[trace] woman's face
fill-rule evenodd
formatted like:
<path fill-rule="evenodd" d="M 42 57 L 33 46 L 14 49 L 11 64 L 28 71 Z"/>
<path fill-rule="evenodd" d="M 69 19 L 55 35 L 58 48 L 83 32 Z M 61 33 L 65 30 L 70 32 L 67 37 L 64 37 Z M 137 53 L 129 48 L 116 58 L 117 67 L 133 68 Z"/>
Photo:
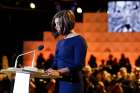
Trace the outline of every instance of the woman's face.
<path fill-rule="evenodd" d="M 60 18 L 55 18 L 55 28 L 58 32 L 59 33 L 60 33 L 61 27 Z"/>

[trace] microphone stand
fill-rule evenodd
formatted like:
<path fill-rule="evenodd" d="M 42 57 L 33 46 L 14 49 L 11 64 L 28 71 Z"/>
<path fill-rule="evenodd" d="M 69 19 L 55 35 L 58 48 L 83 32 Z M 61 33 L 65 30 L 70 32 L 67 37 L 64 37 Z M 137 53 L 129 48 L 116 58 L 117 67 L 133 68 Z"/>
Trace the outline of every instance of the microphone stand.
<path fill-rule="evenodd" d="M 17 65 L 18 61 L 17 61 L 20 56 L 32 53 L 36 51 L 34 50 L 31 51 L 18 55 L 15 61 L 15 66 L 14 66 L 16 69 Z M 33 68 L 34 61 L 35 53 L 34 53 L 32 62 L 32 66 Z"/>

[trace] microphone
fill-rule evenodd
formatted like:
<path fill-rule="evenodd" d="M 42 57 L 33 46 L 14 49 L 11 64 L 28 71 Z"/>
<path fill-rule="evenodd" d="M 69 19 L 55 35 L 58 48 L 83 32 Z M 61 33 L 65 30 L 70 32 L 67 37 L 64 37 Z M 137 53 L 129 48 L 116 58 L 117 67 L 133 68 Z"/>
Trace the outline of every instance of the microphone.
<path fill-rule="evenodd" d="M 17 67 L 18 59 L 19 57 L 27 54 L 33 53 L 32 66 L 31 64 L 32 68 L 34 66 L 35 56 L 35 52 L 36 50 L 41 51 L 44 47 L 45 46 L 41 45 L 36 49 L 32 50 L 18 55 L 16 58 L 15 63 L 15 67 L 14 65 L 15 69 Z"/>
<path fill-rule="evenodd" d="M 39 52 L 40 51 L 45 47 L 42 45 L 40 45 L 38 48 Z"/>

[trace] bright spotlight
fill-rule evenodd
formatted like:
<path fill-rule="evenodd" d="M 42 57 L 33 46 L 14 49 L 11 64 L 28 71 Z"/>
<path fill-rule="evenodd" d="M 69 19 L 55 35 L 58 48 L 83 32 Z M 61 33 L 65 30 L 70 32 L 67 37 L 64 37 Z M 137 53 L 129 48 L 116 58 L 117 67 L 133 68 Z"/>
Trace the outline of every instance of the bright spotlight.
<path fill-rule="evenodd" d="M 30 8 L 34 9 L 35 8 L 35 4 L 31 2 L 30 4 Z"/>
<path fill-rule="evenodd" d="M 82 8 L 78 7 L 77 8 L 77 13 L 82 13 Z"/>

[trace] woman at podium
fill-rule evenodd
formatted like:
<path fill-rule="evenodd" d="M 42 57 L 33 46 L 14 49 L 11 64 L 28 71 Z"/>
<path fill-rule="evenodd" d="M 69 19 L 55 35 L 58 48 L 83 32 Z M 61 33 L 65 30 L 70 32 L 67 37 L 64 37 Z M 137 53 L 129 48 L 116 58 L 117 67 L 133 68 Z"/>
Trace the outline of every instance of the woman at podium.
<path fill-rule="evenodd" d="M 87 45 L 84 38 L 80 35 L 75 32 L 74 30 L 75 20 L 75 16 L 73 12 L 74 11 L 68 10 L 62 10 L 55 14 L 52 20 L 52 30 L 55 37 L 60 36 L 64 37 L 58 41 L 56 47 L 55 55 L 54 59 L 53 64 L 46 72 L 50 75 L 58 76 L 62 76 L 62 78 L 58 79 L 58 87 L 59 93 L 83 93 L 83 85 L 82 74 L 81 72 L 84 65 L 86 53 L 87 51 Z"/>

